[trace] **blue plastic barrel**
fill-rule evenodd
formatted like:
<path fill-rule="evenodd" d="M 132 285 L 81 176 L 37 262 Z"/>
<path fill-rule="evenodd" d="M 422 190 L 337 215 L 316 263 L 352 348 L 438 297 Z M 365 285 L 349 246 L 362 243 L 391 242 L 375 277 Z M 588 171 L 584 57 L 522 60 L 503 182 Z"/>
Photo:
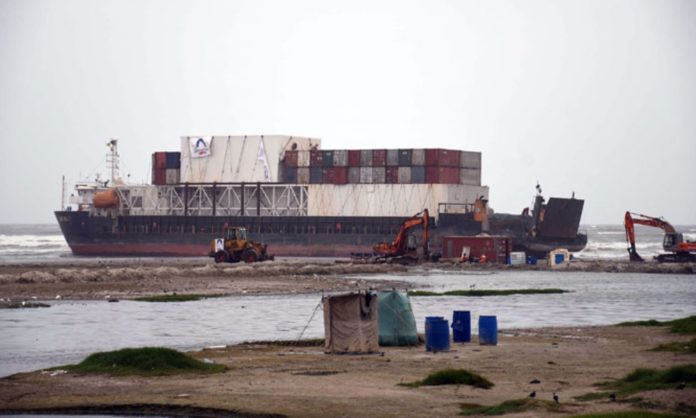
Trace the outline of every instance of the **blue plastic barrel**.
<path fill-rule="evenodd" d="M 453 331 L 453 342 L 471 342 L 471 318 L 470 311 L 453 311 L 452 327 Z"/>
<path fill-rule="evenodd" d="M 532 255 L 531 255 L 527 257 L 527 264 L 532 265 L 536 265 L 537 263 L 537 257 Z"/>
<path fill-rule="evenodd" d="M 564 261 L 564 254 L 556 254 L 555 257 L 555 264 L 562 264 Z"/>
<path fill-rule="evenodd" d="M 430 327 L 429 323 L 432 321 L 439 320 L 444 320 L 444 317 L 440 316 L 426 316 L 425 319 L 425 323 L 426 337 Z M 430 346 L 427 337 L 425 343 L 426 347 L 426 351 L 430 351 Z"/>
<path fill-rule="evenodd" d="M 425 336 L 426 342 L 426 350 L 434 352 L 445 351 L 449 351 L 450 347 L 449 326 L 449 321 L 441 318 L 439 319 L 434 318 L 428 321 L 426 317 L 426 332 Z"/>
<path fill-rule="evenodd" d="M 479 343 L 482 345 L 497 345 L 497 316 L 479 316 Z"/>

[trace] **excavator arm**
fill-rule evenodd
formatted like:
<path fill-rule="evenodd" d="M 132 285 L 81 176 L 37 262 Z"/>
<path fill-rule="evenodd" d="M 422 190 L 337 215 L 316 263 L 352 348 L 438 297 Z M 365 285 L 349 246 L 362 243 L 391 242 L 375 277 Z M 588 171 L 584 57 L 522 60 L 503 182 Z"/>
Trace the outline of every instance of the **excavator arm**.
<path fill-rule="evenodd" d="M 423 254 L 426 259 L 429 255 L 429 224 L 430 222 L 428 209 L 424 209 L 423 211 L 404 221 L 401 226 L 393 242 L 389 243 L 383 242 L 373 245 L 373 251 L 383 257 L 394 257 L 406 255 L 407 251 L 408 233 L 410 230 L 422 224 L 423 230 L 422 242 L 423 248 Z"/>
<path fill-rule="evenodd" d="M 676 234 L 674 227 L 663 219 L 652 217 L 646 215 L 628 212 L 625 213 L 625 218 L 624 222 L 626 234 L 626 239 L 629 246 L 628 249 L 629 257 L 630 261 L 636 261 L 641 262 L 645 260 L 637 253 L 635 245 L 635 230 L 634 225 L 637 224 L 664 229 L 665 233 L 671 235 Z"/>

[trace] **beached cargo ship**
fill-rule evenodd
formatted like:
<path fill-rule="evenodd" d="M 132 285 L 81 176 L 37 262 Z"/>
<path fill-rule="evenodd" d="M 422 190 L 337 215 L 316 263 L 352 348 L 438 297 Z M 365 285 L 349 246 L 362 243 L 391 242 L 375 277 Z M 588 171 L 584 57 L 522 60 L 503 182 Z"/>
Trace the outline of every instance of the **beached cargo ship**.
<path fill-rule="evenodd" d="M 55 213 L 72 253 L 79 255 L 108 256 L 203 256 L 208 253 L 211 240 L 221 235 L 226 225 L 245 226 L 253 240 L 268 243 L 270 253 L 280 256 L 322 256 L 343 257 L 355 252 L 369 252 L 373 243 L 392 240 L 404 219 L 426 208 L 436 217 L 433 249 L 438 250 L 437 230 L 453 235 L 473 235 L 483 232 L 511 236 L 514 249 L 541 254 L 558 247 L 579 251 L 587 240 L 578 230 L 583 200 L 551 198 L 547 204 L 537 198 L 539 205 L 528 214 L 475 216 L 474 202 L 488 200 L 489 188 L 481 184 L 481 153 L 471 151 L 431 149 L 321 150 L 320 139 L 274 135 L 266 136 L 181 137 L 181 152 L 155 152 L 152 157 L 152 185 L 125 185 L 118 178 L 118 150 L 115 141 L 110 142 L 111 150 L 112 178 L 109 183 L 94 182 L 78 184 L 69 208 Z"/>

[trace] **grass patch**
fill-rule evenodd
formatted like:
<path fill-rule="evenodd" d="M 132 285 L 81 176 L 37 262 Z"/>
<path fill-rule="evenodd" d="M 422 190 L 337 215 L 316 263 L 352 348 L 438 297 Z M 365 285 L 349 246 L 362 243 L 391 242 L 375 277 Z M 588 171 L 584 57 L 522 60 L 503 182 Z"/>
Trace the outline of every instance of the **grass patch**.
<path fill-rule="evenodd" d="M 473 372 L 461 369 L 444 369 L 432 373 L 422 380 L 408 383 L 401 383 L 400 386 L 413 387 L 427 386 L 448 385 L 467 385 L 484 389 L 489 389 L 495 385 L 487 379 Z"/>
<path fill-rule="evenodd" d="M 640 368 L 632 372 L 623 378 L 616 381 L 608 382 L 604 382 L 597 385 L 602 388 L 615 391 L 619 395 L 625 395 L 644 391 L 660 389 L 674 389 L 679 383 L 686 383 L 686 387 L 696 387 L 696 364 L 683 365 L 676 366 L 666 370 L 657 370 Z"/>
<path fill-rule="evenodd" d="M 662 351 L 680 353 L 696 353 L 696 338 L 692 339 L 693 340 L 682 342 L 673 342 L 662 344 L 650 350 L 652 351 Z"/>
<path fill-rule="evenodd" d="M 468 416 L 473 415 L 486 415 L 490 416 L 524 412 L 533 409 L 544 409 L 548 411 L 558 411 L 561 407 L 554 402 L 525 398 L 505 401 L 497 405 L 489 406 L 482 406 L 470 404 L 465 404 L 461 405 L 461 411 L 460 415 Z"/>
<path fill-rule="evenodd" d="M 223 365 L 205 363 L 172 349 L 157 347 L 145 347 L 143 348 L 128 348 L 115 351 L 94 353 L 78 364 L 59 368 L 82 373 L 105 373 L 115 375 L 171 375 L 183 373 L 200 373 L 204 374 L 219 373 L 228 369 Z"/>
<path fill-rule="evenodd" d="M 619 323 L 617 326 L 670 326 L 670 332 L 684 334 L 696 334 L 696 316 L 693 315 L 688 317 L 669 321 L 659 321 L 655 320 L 639 321 L 632 321 Z"/>
<path fill-rule="evenodd" d="M 134 299 L 135 301 L 150 302 L 176 302 L 197 301 L 203 299 L 220 297 L 225 296 L 215 294 L 211 295 L 195 294 L 167 294 L 163 295 L 158 295 L 141 297 Z"/>
<path fill-rule="evenodd" d="M 644 411 L 620 411 L 622 412 L 599 413 L 575 415 L 570 418 L 687 418 L 683 415 L 668 413 L 659 413 Z"/>
<path fill-rule="evenodd" d="M 517 289 L 495 290 L 487 290 L 483 289 L 479 290 L 455 290 L 442 293 L 427 291 L 419 291 L 421 290 L 407 292 L 409 296 L 466 296 L 470 297 L 487 296 L 503 296 L 519 294 L 554 294 L 567 293 L 568 291 L 562 289 L 552 288 L 548 288 L 546 289 Z"/>

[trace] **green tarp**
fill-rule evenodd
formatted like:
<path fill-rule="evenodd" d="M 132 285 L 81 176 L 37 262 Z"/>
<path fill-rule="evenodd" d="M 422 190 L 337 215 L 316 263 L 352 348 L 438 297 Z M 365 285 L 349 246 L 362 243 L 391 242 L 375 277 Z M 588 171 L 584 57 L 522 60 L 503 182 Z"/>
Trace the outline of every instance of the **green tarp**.
<path fill-rule="evenodd" d="M 392 291 L 378 293 L 378 314 L 379 336 L 379 345 L 384 346 L 407 346 L 418 345 L 418 339 L 415 320 L 409 299 L 407 294 Z"/>

